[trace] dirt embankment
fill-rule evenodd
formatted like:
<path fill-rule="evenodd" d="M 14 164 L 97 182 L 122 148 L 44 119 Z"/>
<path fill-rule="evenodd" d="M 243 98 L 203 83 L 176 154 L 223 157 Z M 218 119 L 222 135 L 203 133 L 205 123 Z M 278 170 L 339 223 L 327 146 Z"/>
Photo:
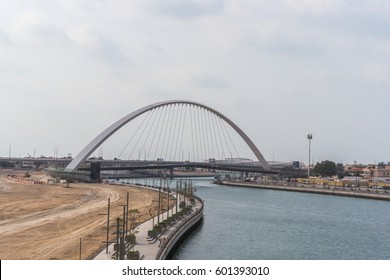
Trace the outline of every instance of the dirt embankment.
<path fill-rule="evenodd" d="M 9 181 L 4 174 L 0 174 L 0 259 L 38 259 L 42 260 L 49 259 L 79 259 L 80 249 L 80 237 L 82 245 L 81 255 L 82 259 L 88 259 L 98 250 L 105 245 L 101 242 L 106 240 L 106 228 L 107 216 L 102 214 L 106 214 L 108 197 L 111 201 L 111 239 L 115 238 L 115 217 L 122 217 L 123 206 L 126 202 L 127 191 L 129 194 L 129 209 L 138 209 L 139 215 L 137 222 L 141 222 L 149 219 L 148 211 L 153 200 L 157 199 L 158 194 L 152 191 L 133 187 L 95 184 L 71 184 L 67 187 L 55 184 L 26 184 Z"/>

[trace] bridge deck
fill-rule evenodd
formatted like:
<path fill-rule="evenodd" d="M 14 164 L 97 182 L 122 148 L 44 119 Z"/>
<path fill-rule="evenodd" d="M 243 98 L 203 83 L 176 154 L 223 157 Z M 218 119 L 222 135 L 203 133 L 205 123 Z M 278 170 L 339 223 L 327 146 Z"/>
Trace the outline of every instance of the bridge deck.
<path fill-rule="evenodd" d="M 271 174 L 277 174 L 278 172 L 274 170 L 267 170 L 263 169 L 260 165 L 252 164 L 230 164 L 220 163 L 198 162 L 167 162 L 145 161 L 136 161 L 129 164 L 118 163 L 110 165 L 105 165 L 101 164 L 100 169 L 101 171 L 116 170 L 131 170 L 154 169 L 162 169 L 185 168 L 200 168 L 214 170 L 220 170 L 238 172 L 258 173 Z M 83 168 L 79 168 L 79 170 L 91 170 L 90 166 Z"/>

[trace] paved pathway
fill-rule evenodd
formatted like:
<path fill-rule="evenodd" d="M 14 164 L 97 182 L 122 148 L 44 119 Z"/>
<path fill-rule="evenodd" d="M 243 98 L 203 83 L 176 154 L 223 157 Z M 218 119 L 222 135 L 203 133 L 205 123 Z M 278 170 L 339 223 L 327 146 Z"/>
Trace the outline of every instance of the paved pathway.
<path fill-rule="evenodd" d="M 160 249 L 160 245 L 164 245 L 164 242 L 167 242 L 169 238 L 173 236 L 178 229 L 186 222 L 189 216 L 187 215 L 172 225 L 156 239 L 151 240 L 148 236 L 148 231 L 152 229 L 153 225 L 153 219 L 150 219 L 135 228 L 136 243 L 132 249 L 140 252 L 140 258 L 143 260 L 154 260 L 157 254 Z M 115 252 L 114 249 L 114 244 L 110 244 L 107 254 L 105 249 L 93 259 L 98 260 L 110 260 Z M 193 208 L 192 214 L 201 207 L 201 203 L 196 200 L 196 204 Z M 167 216 L 167 212 L 160 215 L 160 221 L 164 220 Z M 170 209 L 170 213 L 176 213 L 176 207 L 174 207 L 172 212 Z M 154 220 L 157 224 L 156 216 Z"/>
<path fill-rule="evenodd" d="M 155 240 L 150 240 L 148 237 L 148 231 L 153 228 L 153 218 L 141 224 L 137 227 L 135 229 L 136 243 L 133 248 L 134 251 L 139 251 L 141 259 L 150 260 L 154 260 L 156 256 L 159 249 L 160 244 L 160 240 L 166 239 L 172 230 L 174 230 L 175 226 L 172 226 L 162 234 L 158 237 L 160 238 Z M 113 255 L 115 252 L 114 248 L 114 244 L 110 244 L 108 248 L 108 253 L 106 253 L 106 248 L 101 252 L 93 259 L 97 260 L 108 260 L 113 259 Z M 165 213 L 160 214 L 160 222 L 167 218 L 167 212 L 163 212 Z M 169 211 L 171 215 L 176 212 L 176 205 L 175 207 Z M 154 219 L 155 224 L 157 224 L 157 215 Z M 180 225 L 180 221 L 175 224 Z"/>
<path fill-rule="evenodd" d="M 136 243 L 133 248 L 134 251 L 139 251 L 140 253 L 140 258 L 144 260 L 154 260 L 156 256 L 159 249 L 160 244 L 160 240 L 156 239 L 151 241 L 148 237 L 148 231 L 152 229 L 153 227 L 153 220 L 151 219 L 136 227 L 138 228 L 135 229 L 136 233 Z M 160 221 L 164 220 L 162 216 L 166 217 L 166 211 L 164 214 L 160 215 Z M 163 237 L 164 238 L 162 234 L 160 237 L 162 241 Z M 157 225 L 156 219 L 155 217 L 155 221 Z"/>
<path fill-rule="evenodd" d="M 153 228 L 153 219 L 150 219 L 135 228 L 136 244 L 133 248 L 134 251 L 139 251 L 142 259 L 150 260 L 154 260 L 157 253 L 159 249 L 159 245 L 160 241 L 158 240 L 154 240 L 150 241 L 148 238 L 148 231 Z M 109 245 L 108 253 L 106 253 L 106 248 L 93 259 L 98 260 L 110 260 L 115 252 L 114 247 L 114 243 Z M 166 218 L 167 214 L 166 213 L 160 214 L 160 220 L 162 221 L 164 216 Z M 155 223 L 157 223 L 157 217 L 154 218 Z M 162 234 L 160 237 L 165 238 Z M 175 214 L 175 207 L 174 212 Z M 171 214 L 171 209 L 170 212 Z"/>

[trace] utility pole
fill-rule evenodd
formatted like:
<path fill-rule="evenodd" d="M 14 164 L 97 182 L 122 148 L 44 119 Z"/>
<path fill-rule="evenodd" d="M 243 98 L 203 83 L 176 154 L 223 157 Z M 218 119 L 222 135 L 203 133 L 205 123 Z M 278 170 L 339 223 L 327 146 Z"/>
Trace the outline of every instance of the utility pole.
<path fill-rule="evenodd" d="M 309 152 L 308 167 L 308 178 L 310 178 L 310 166 L 311 150 L 311 141 L 313 137 L 313 136 L 310 132 L 307 136 L 307 138 L 309 141 Z"/>
<path fill-rule="evenodd" d="M 119 254 L 120 250 L 119 235 L 120 237 L 120 231 L 119 227 L 120 227 L 119 221 L 120 223 L 120 219 L 121 218 L 117 217 L 116 222 L 117 222 L 116 239 L 116 260 L 119 260 L 120 258 Z"/>
<path fill-rule="evenodd" d="M 129 232 L 128 224 L 129 216 L 128 218 L 129 210 L 129 192 L 127 192 L 126 208 L 126 228 L 125 230 L 127 235 L 128 230 Z M 131 232 L 131 227 L 130 230 Z"/>
<path fill-rule="evenodd" d="M 176 209 L 175 214 L 177 214 L 178 206 L 178 198 L 179 200 L 178 193 L 178 183 L 179 183 L 177 180 L 176 185 Z"/>
<path fill-rule="evenodd" d="M 108 253 L 109 241 L 109 235 L 110 231 L 109 233 L 110 227 L 110 198 L 108 198 L 108 202 L 107 217 L 107 225 L 106 240 L 107 244 L 106 242 L 106 253 Z"/>
<path fill-rule="evenodd" d="M 79 243 L 79 260 L 81 260 L 81 256 L 82 246 L 82 239 L 80 236 Z"/>
<path fill-rule="evenodd" d="M 124 260 L 124 259 L 126 248 L 125 238 L 126 234 L 125 230 L 126 224 L 125 226 L 126 220 L 126 205 L 123 205 L 123 213 L 122 230 L 122 236 L 120 238 L 120 260 Z"/>
<path fill-rule="evenodd" d="M 161 203 L 160 205 L 161 199 L 161 192 L 162 178 L 160 178 L 160 185 L 158 195 L 158 209 L 157 224 L 161 223 L 160 222 L 160 215 Z"/>
<path fill-rule="evenodd" d="M 169 184 L 167 187 L 167 194 L 168 192 L 167 198 L 168 202 L 167 200 L 168 204 L 167 209 L 168 212 L 167 213 L 167 220 L 169 217 L 169 207 L 170 209 L 169 205 L 170 207 L 169 202 Z"/>
<path fill-rule="evenodd" d="M 100 215 L 107 215 L 107 225 L 106 238 L 106 242 L 103 241 L 103 243 L 106 243 L 106 253 L 108 253 L 109 242 L 109 238 L 110 232 L 109 233 L 110 227 L 110 198 L 108 198 L 108 203 L 107 214 L 97 214 Z"/>

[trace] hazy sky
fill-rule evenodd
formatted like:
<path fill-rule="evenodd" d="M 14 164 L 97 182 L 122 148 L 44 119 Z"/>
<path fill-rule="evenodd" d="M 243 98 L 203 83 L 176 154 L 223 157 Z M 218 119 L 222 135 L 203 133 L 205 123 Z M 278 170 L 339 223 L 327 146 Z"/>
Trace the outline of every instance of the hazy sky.
<path fill-rule="evenodd" d="M 12 1 L 0 0 L 0 156 L 8 156 L 10 144 L 13 156 L 32 154 L 36 149 L 36 155 L 53 155 L 53 147 L 58 146 L 59 155 L 76 154 L 101 131 L 123 116 L 143 106 L 164 100 L 186 99 L 206 104 L 228 116 L 248 134 L 268 160 L 307 160 L 308 146 L 307 133 L 313 133 L 312 150 L 314 162 L 327 159 L 345 163 L 351 162 L 372 163 L 376 161 L 390 161 L 390 84 L 390 1 L 378 0 L 244 0 L 237 1 L 209 0 L 82 0 Z"/>

